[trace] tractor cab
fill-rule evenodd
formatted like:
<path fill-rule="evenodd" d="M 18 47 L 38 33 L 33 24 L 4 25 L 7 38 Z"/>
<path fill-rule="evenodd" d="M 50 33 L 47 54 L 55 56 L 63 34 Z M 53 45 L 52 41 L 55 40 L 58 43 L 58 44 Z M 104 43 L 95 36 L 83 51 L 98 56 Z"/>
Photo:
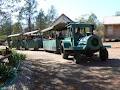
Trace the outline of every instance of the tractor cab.
<path fill-rule="evenodd" d="M 93 31 L 95 28 L 93 27 L 96 27 L 92 24 L 78 23 L 69 23 L 67 26 L 68 37 L 71 38 L 72 44 L 73 45 L 77 46 L 78 44 L 81 39 L 82 38 L 88 36 L 93 35 Z"/>

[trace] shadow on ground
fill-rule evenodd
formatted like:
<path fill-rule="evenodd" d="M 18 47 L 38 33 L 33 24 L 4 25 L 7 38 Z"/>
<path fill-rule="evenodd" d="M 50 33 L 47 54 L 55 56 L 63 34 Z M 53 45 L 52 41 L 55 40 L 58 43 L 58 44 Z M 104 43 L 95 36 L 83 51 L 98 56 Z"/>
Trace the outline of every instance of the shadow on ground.
<path fill-rule="evenodd" d="M 28 90 L 26 89 L 33 90 L 118 90 L 120 87 L 120 60 L 118 59 L 110 59 L 106 62 L 102 62 L 99 60 L 94 60 L 87 62 L 79 64 L 80 65 L 73 63 L 65 63 L 65 64 L 57 62 L 55 63 L 51 62 L 47 62 L 44 60 L 40 59 L 38 60 L 34 60 L 34 63 L 33 60 L 27 60 L 23 63 L 19 74 L 17 79 L 16 80 L 15 84 L 7 88 L 10 90 Z"/>

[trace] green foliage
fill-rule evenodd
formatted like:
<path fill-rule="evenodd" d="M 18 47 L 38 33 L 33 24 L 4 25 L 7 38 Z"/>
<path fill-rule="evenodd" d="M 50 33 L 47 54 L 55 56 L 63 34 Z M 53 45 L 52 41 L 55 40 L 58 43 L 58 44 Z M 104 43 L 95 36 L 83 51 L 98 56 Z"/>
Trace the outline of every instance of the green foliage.
<path fill-rule="evenodd" d="M 115 16 L 120 16 L 120 11 L 117 11 L 115 14 Z"/>
<path fill-rule="evenodd" d="M 12 33 L 15 34 L 22 32 L 22 27 L 20 23 L 18 22 L 13 25 L 13 29 Z"/>
<path fill-rule="evenodd" d="M 97 19 L 97 16 L 93 13 L 89 14 L 91 15 L 86 14 L 82 16 L 79 20 L 81 22 L 92 24 L 94 24 L 96 26 L 95 30 L 95 34 L 96 34 L 102 38 L 103 36 L 104 38 L 104 25 L 98 21 L 100 20 Z M 89 18 L 86 18 L 87 17 Z"/>
<path fill-rule="evenodd" d="M 47 26 L 47 20 L 43 10 L 41 9 L 39 12 L 38 16 L 36 18 L 36 27 L 42 30 L 43 28 L 44 30 Z"/>
<path fill-rule="evenodd" d="M 98 23 L 100 24 L 97 24 L 96 30 L 96 34 L 102 38 L 104 38 L 104 25 L 102 23 Z"/>
<path fill-rule="evenodd" d="M 87 22 L 91 24 L 96 24 L 97 22 L 97 17 L 93 12 L 88 18 Z"/>
<path fill-rule="evenodd" d="M 12 27 L 11 22 L 12 24 L 11 19 L 12 18 L 7 19 L 2 25 L 2 30 L 4 35 L 10 35 L 12 31 Z"/>
<path fill-rule="evenodd" d="M 27 23 L 28 27 L 28 31 L 31 31 L 32 29 L 32 23 L 35 17 L 37 10 L 36 9 L 37 5 L 37 1 L 35 0 L 24 0 L 25 2 L 25 4 L 21 9 L 19 13 L 19 19 L 21 20 L 25 20 Z"/>
<path fill-rule="evenodd" d="M 18 53 L 14 51 L 12 51 L 12 56 L 10 58 L 10 64 L 12 64 L 12 66 L 17 66 L 19 63 L 20 62 L 24 60 L 25 60 L 26 56 L 23 54 Z"/>
<path fill-rule="evenodd" d="M 47 22 L 49 26 L 56 18 L 56 10 L 54 6 L 52 5 L 50 9 L 49 8 L 48 13 L 46 17 L 47 17 Z"/>
<path fill-rule="evenodd" d="M 99 23 L 98 22 L 97 16 L 93 13 L 89 14 L 91 15 L 87 14 L 81 16 L 83 17 L 80 17 L 80 19 L 78 19 L 80 23 L 81 22 L 93 24 Z"/>
<path fill-rule="evenodd" d="M 0 41 L 5 41 L 7 39 L 7 35 L 0 35 Z"/>
<path fill-rule="evenodd" d="M 50 6 L 52 7 L 48 10 L 48 12 L 46 16 L 44 12 L 42 9 L 39 11 L 39 13 L 36 18 L 36 27 L 42 30 L 43 29 L 44 29 L 50 26 L 52 24 L 50 23 L 54 23 L 53 22 L 56 18 L 57 14 L 56 16 L 56 8 L 55 10 L 54 6 Z"/>
<path fill-rule="evenodd" d="M 9 63 L 0 63 L 0 87 L 4 85 L 6 82 L 11 82 L 9 81 L 7 80 L 12 80 L 15 76 L 19 65 L 22 60 L 25 60 L 26 56 L 22 54 L 18 53 L 14 51 L 12 51 L 12 56 L 7 59 L 9 59 Z M 1 52 L 5 50 L 0 50 Z"/>
<path fill-rule="evenodd" d="M 11 73 L 10 72 L 12 68 L 11 66 L 6 66 L 5 64 L 1 63 L 0 64 L 0 76 L 5 78 L 9 77 Z"/>

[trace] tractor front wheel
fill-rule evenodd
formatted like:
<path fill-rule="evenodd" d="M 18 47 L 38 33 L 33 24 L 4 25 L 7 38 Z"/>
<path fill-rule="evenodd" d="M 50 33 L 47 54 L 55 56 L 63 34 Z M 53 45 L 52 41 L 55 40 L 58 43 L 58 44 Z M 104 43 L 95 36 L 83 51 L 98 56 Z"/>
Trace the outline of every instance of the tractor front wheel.
<path fill-rule="evenodd" d="M 67 51 L 63 50 L 63 57 L 64 59 L 68 59 L 69 54 L 68 53 Z"/>
<path fill-rule="evenodd" d="M 75 55 L 74 58 L 76 64 L 81 64 L 79 63 L 84 62 L 84 57 L 85 59 L 84 55 L 82 55 L 78 54 L 80 55 Z"/>
<path fill-rule="evenodd" d="M 99 54 L 101 61 L 106 61 L 108 58 L 108 52 L 106 48 L 101 48 L 99 52 Z"/>

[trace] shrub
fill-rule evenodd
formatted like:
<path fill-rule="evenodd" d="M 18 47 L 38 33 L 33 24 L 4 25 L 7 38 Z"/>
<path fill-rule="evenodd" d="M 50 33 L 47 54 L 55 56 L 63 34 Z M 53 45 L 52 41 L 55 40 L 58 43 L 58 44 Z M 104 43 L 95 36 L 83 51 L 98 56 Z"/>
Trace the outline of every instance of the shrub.
<path fill-rule="evenodd" d="M 16 67 L 21 61 L 25 60 L 26 56 L 23 54 L 17 53 L 16 51 L 12 51 L 12 55 L 9 59 L 9 63 L 13 66 Z"/>
<path fill-rule="evenodd" d="M 21 61 L 25 60 L 26 56 L 23 54 L 18 53 L 14 51 L 12 51 L 12 55 L 7 59 L 9 59 L 9 63 L 0 63 L 0 88 L 2 85 L 3 87 L 6 82 L 10 82 L 15 76 L 18 68 Z"/>

